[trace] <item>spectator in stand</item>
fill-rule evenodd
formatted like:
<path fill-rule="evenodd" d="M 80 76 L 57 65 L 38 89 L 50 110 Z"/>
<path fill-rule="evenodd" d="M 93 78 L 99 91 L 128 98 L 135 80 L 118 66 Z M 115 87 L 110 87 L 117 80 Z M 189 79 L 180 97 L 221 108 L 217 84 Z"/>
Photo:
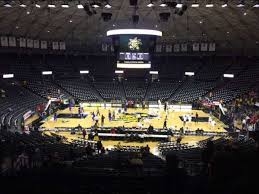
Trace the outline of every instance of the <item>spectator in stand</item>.
<path fill-rule="evenodd" d="M 99 141 L 97 141 L 97 149 L 98 155 L 100 153 L 103 147 L 102 143 L 99 139 Z"/>
<path fill-rule="evenodd" d="M 84 128 L 82 131 L 83 139 L 85 139 L 86 135 L 86 130 Z"/>

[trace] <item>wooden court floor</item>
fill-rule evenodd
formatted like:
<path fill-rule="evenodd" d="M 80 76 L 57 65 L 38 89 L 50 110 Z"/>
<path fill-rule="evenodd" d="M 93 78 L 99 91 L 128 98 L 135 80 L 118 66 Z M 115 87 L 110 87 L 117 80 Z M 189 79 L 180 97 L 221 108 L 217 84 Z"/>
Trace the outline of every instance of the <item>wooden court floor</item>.
<path fill-rule="evenodd" d="M 46 129 L 65 128 L 72 128 L 76 127 L 80 124 L 84 128 L 89 128 L 95 124 L 92 118 L 91 111 L 97 113 L 97 107 L 84 107 L 84 112 L 89 115 L 85 118 L 59 118 L 54 122 L 53 115 L 49 116 L 43 123 L 41 127 Z M 101 115 L 104 115 L 105 118 L 104 123 L 104 127 L 120 127 L 124 125 L 126 129 L 127 128 L 138 127 L 139 123 L 136 121 L 131 121 L 129 122 L 124 120 L 118 119 L 123 114 L 117 113 L 119 108 L 102 108 L 98 108 Z M 149 125 L 152 124 L 154 128 L 163 128 L 164 121 L 166 117 L 166 112 L 162 109 L 150 109 L 134 108 L 130 108 L 126 111 L 129 113 L 138 113 L 155 114 L 159 115 L 158 117 L 141 121 L 143 128 L 148 128 Z M 169 110 L 167 114 L 167 127 L 179 128 L 183 127 L 183 123 L 179 117 L 187 114 L 191 114 L 194 118 L 196 113 L 198 113 L 199 117 L 208 117 L 210 115 L 200 110 L 194 110 L 186 112 L 177 112 Z M 194 132 L 197 128 L 202 129 L 207 132 L 211 131 L 222 132 L 226 132 L 224 128 L 225 124 L 220 121 L 216 118 L 212 117 L 216 121 L 216 125 L 212 126 L 206 122 L 197 122 L 199 123 L 191 122 L 187 122 L 185 127 Z M 58 111 L 57 114 L 78 114 L 78 107 L 73 107 L 71 113 L 68 108 L 63 110 Z M 117 120 L 109 121 L 108 117 L 108 113 L 109 109 L 111 112 L 115 111 Z M 100 115 L 99 117 L 99 124 L 100 122 Z"/>

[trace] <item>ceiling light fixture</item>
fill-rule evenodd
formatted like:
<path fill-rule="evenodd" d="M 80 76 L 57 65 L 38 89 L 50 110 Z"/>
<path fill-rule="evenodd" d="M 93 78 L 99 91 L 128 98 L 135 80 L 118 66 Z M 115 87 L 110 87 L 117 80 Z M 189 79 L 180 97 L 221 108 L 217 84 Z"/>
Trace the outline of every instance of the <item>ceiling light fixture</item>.
<path fill-rule="evenodd" d="M 199 7 L 199 4 L 197 3 L 195 3 L 190 6 L 196 8 Z"/>
<path fill-rule="evenodd" d="M 69 5 L 66 3 L 65 3 L 60 6 L 63 8 L 69 8 Z"/>
<path fill-rule="evenodd" d="M 8 7 L 9 8 L 13 6 L 9 3 L 5 3 L 4 6 L 4 7 Z"/>
<path fill-rule="evenodd" d="M 112 6 L 107 2 L 105 6 L 104 7 L 108 9 L 112 8 Z"/>
<path fill-rule="evenodd" d="M 158 6 L 162 7 L 166 7 L 167 5 L 167 4 L 163 2 L 164 3 L 162 3 Z"/>
<path fill-rule="evenodd" d="M 244 7 L 245 5 L 243 0 L 242 0 L 238 3 L 240 4 L 237 4 L 237 7 Z"/>
<path fill-rule="evenodd" d="M 220 6 L 223 8 L 224 8 L 228 6 L 228 4 L 226 3 Z"/>
<path fill-rule="evenodd" d="M 151 0 L 149 4 L 148 3 L 147 7 L 151 7 L 150 8 L 154 6 L 154 3 L 151 1 L 153 0 Z"/>
<path fill-rule="evenodd" d="M 208 4 L 206 4 L 205 7 L 209 8 L 214 7 L 214 4 L 210 3 Z"/>
<path fill-rule="evenodd" d="M 41 6 L 39 4 L 35 4 L 35 7 L 40 8 Z"/>
<path fill-rule="evenodd" d="M 79 9 L 83 9 L 84 8 L 82 4 L 78 4 L 77 7 Z"/>
<path fill-rule="evenodd" d="M 50 8 L 54 8 L 57 7 L 53 4 L 48 4 L 48 7 Z"/>
<path fill-rule="evenodd" d="M 183 4 L 181 3 L 177 3 L 176 8 L 182 8 Z"/>
<path fill-rule="evenodd" d="M 23 4 L 19 4 L 21 5 L 19 6 L 24 8 L 28 6 L 22 3 Z"/>

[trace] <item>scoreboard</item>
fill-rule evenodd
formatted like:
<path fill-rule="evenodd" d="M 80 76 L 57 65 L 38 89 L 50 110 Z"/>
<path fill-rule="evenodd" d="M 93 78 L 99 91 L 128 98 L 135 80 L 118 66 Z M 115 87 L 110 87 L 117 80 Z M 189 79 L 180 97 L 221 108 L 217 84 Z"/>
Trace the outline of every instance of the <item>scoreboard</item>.
<path fill-rule="evenodd" d="M 119 38 L 119 51 L 117 54 L 117 67 L 120 68 L 149 68 L 151 67 L 150 56 L 149 50 L 150 52 L 149 44 L 150 36 L 140 35 L 121 35 Z"/>

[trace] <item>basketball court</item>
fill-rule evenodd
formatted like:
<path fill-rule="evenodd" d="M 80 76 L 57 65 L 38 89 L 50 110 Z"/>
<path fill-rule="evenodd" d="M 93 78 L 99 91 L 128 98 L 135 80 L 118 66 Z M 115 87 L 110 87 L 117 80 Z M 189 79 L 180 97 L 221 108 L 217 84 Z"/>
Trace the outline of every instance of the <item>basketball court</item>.
<path fill-rule="evenodd" d="M 206 132 L 227 132 L 223 127 L 227 127 L 224 123 L 220 121 L 216 118 L 200 110 L 180 111 L 174 111 L 170 110 L 166 113 L 163 109 L 147 108 L 144 109 L 140 108 L 128 108 L 126 113 L 120 109 L 122 108 L 84 107 L 84 113 L 82 117 L 78 116 L 78 107 L 73 107 L 71 111 L 67 108 L 63 110 L 59 110 L 57 113 L 57 118 L 55 122 L 52 114 L 42 123 L 41 128 L 45 130 L 58 129 L 74 128 L 80 125 L 84 128 L 90 128 L 96 123 L 92 118 L 92 113 L 97 114 L 98 109 L 100 114 L 98 116 L 100 125 L 101 115 L 105 116 L 103 128 L 107 128 L 120 127 L 124 126 L 126 128 L 140 128 L 144 129 L 149 127 L 151 125 L 156 129 L 162 129 L 167 116 L 167 128 L 174 128 L 178 129 L 182 127 L 190 131 L 194 131 L 199 128 L 204 130 Z M 182 119 L 183 115 L 188 115 L 192 117 L 192 122 L 187 121 L 185 125 Z M 110 110 L 111 114 L 115 113 L 115 119 L 110 121 L 108 115 Z M 207 121 L 210 116 L 215 122 L 214 126 Z M 196 123 L 193 118 L 195 117 L 197 112 L 199 119 Z M 140 116 L 140 122 L 137 121 Z"/>

